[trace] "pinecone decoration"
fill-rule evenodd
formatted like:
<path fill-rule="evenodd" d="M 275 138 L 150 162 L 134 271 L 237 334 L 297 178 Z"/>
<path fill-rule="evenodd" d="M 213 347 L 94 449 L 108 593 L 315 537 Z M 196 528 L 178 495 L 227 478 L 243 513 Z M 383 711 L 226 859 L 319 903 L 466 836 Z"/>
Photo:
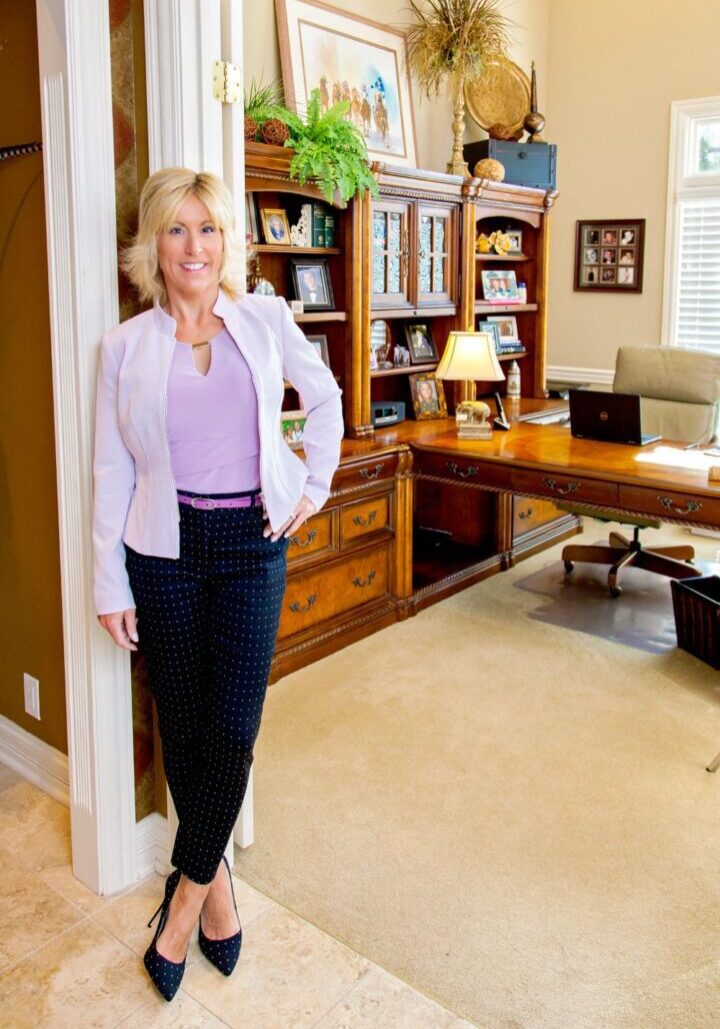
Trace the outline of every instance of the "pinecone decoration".
<path fill-rule="evenodd" d="M 290 134 L 286 125 L 278 119 L 270 119 L 262 125 L 262 135 L 264 142 L 268 144 L 282 146 Z"/>
<path fill-rule="evenodd" d="M 257 122 L 249 116 L 244 116 L 244 137 L 246 142 L 253 142 L 256 138 L 258 127 Z"/>

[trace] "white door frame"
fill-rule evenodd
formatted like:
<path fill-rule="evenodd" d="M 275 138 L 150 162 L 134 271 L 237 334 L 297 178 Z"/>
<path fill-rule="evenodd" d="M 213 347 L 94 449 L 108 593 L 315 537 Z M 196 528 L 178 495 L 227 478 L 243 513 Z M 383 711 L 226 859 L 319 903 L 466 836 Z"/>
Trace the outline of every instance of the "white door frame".
<path fill-rule="evenodd" d="M 98 893 L 112 893 L 126 887 L 147 871 L 142 848 L 160 858 L 148 843 L 148 829 L 136 824 L 129 655 L 115 646 L 97 623 L 92 595 L 91 472 L 95 378 L 100 336 L 118 322 L 117 257 L 108 6 L 95 0 L 36 0 L 38 27 L 56 453 L 73 864 L 74 875 Z M 145 0 L 151 171 L 166 164 L 182 164 L 223 173 L 223 135 L 237 154 L 236 116 L 227 117 L 211 94 L 211 60 L 220 55 L 221 29 L 228 29 L 226 58 L 241 64 L 242 3 L 232 0 Z M 224 161 L 239 182 L 243 151 Z"/>

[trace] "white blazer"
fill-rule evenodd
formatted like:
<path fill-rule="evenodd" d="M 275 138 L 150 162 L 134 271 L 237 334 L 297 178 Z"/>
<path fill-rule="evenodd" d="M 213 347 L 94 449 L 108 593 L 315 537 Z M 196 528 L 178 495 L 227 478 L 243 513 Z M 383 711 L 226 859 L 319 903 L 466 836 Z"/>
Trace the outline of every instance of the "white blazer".
<path fill-rule="evenodd" d="M 123 323 L 103 337 L 97 388 L 94 464 L 94 503 L 93 526 L 95 604 L 99 615 L 135 607 L 125 566 L 125 543 L 140 553 L 177 559 L 180 553 L 179 510 L 166 427 L 167 387 L 175 341 L 176 322 L 159 305 Z M 251 294 L 234 303 L 220 290 L 213 312 L 220 318 L 249 365 L 257 396 L 260 446 L 260 480 L 266 511 L 274 531 L 289 518 L 304 493 L 318 509 L 325 503 L 339 458 L 343 426 L 339 389 L 331 373 L 295 324 L 285 299 Z M 299 391 L 308 415 L 303 438 L 306 464 L 290 449 L 281 436 L 280 420 L 285 378 Z"/>

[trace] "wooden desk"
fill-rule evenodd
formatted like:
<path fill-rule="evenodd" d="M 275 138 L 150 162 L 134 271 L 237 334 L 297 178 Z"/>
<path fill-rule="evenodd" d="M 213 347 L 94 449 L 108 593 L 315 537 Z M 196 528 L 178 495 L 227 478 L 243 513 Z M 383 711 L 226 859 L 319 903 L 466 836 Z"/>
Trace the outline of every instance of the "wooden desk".
<path fill-rule="evenodd" d="M 527 423 L 514 420 L 510 432 L 494 431 L 492 441 L 458 441 L 453 419 L 423 422 L 408 422 L 378 434 L 378 440 L 407 443 L 413 451 L 416 492 L 424 483 L 438 487 L 438 497 L 445 491 L 445 499 L 436 509 L 451 520 L 462 491 L 495 495 L 495 510 L 486 509 L 487 516 L 494 516 L 494 538 L 485 537 L 479 560 L 472 566 L 466 553 L 464 567 L 450 567 L 448 575 L 429 582 L 419 578 L 411 603 L 417 609 L 513 563 L 515 556 L 512 498 L 529 497 L 545 503 L 562 500 L 606 511 L 650 517 L 690 526 L 720 528 L 720 486 L 707 481 L 708 469 L 713 459 L 697 451 L 686 451 L 681 444 L 662 441 L 644 448 L 575 439 L 565 426 Z M 553 532 L 539 542 L 542 546 L 577 531 L 577 521 L 572 523 L 555 518 Z M 542 411 L 542 400 L 534 403 Z"/>

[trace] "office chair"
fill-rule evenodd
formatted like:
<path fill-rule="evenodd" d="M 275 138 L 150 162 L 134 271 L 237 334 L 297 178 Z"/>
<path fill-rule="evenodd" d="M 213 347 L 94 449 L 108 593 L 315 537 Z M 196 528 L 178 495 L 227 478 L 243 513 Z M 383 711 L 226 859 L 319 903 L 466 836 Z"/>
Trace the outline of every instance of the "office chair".
<path fill-rule="evenodd" d="M 618 349 L 613 386 L 613 392 L 640 395 L 643 431 L 666 439 L 704 446 L 716 441 L 720 417 L 720 356 L 706 352 L 670 347 L 631 346 Z M 567 545 L 561 553 L 567 575 L 571 573 L 576 561 L 610 565 L 607 584 L 613 599 L 621 595 L 618 577 L 622 569 L 631 565 L 673 578 L 686 578 L 702 574 L 691 564 L 695 551 L 690 545 L 653 548 L 644 548 L 639 537 L 641 528 L 661 528 L 661 521 L 653 518 L 635 518 L 610 510 L 605 511 L 564 502 L 557 507 L 572 514 L 608 521 L 618 521 L 633 528 L 632 540 L 617 532 L 610 533 L 608 545 Z"/>

